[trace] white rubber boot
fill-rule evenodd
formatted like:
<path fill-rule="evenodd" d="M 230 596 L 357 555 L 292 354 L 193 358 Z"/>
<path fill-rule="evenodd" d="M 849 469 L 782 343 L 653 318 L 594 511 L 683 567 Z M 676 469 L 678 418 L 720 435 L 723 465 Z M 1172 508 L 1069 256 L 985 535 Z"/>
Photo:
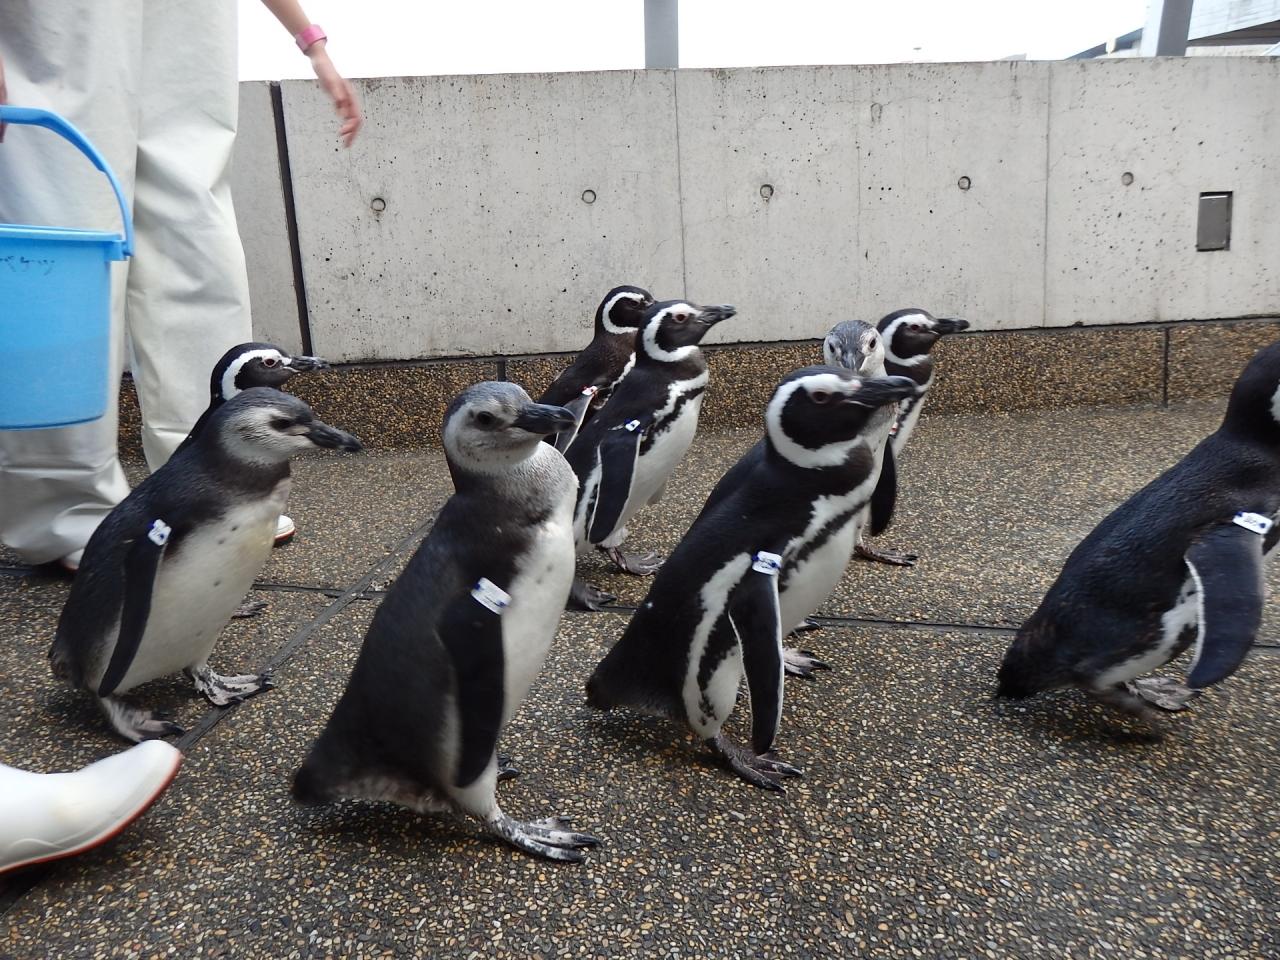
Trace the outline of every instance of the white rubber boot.
<path fill-rule="evenodd" d="M 274 546 L 280 546 L 292 540 L 296 532 L 296 527 L 291 518 L 286 515 L 282 515 L 278 518 L 276 532 L 274 538 Z"/>
<path fill-rule="evenodd" d="M 30 865 L 79 853 L 112 839 L 151 805 L 175 777 L 183 756 L 171 743 L 152 739 L 72 773 L 38 774 L 0 764 L 0 874 Z"/>

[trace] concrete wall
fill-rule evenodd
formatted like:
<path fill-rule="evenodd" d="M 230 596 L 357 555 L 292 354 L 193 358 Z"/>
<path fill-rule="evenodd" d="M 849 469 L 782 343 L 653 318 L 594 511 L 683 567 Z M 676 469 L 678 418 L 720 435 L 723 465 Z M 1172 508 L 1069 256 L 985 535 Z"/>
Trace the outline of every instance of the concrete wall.
<path fill-rule="evenodd" d="M 741 314 L 715 331 L 718 341 L 780 341 L 820 336 L 833 322 L 917 304 L 988 330 L 1236 317 L 1280 313 L 1280 59 L 1193 59 L 820 67 L 409 78 L 360 82 L 369 123 L 354 149 L 336 146 L 332 109 L 312 82 L 284 82 L 283 106 L 310 331 L 315 351 L 340 362 L 568 351 L 587 342 L 594 305 L 609 286 L 629 281 L 663 296 L 736 303 Z M 255 144 L 248 170 L 239 153 L 236 194 L 262 330 L 283 330 L 298 323 L 279 185 L 269 175 L 275 123 L 261 85 L 246 85 L 241 141 Z M 1194 220 L 1200 191 L 1235 191 L 1231 250 L 1196 253 Z"/>

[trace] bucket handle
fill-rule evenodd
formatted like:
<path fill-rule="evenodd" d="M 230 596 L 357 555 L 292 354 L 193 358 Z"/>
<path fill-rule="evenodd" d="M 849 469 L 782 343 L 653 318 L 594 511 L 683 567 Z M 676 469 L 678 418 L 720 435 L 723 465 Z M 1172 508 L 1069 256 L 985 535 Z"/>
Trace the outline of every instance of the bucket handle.
<path fill-rule="evenodd" d="M 0 105 L 0 123 L 23 124 L 43 127 L 57 133 L 81 151 L 97 169 L 105 174 L 114 192 L 120 209 L 124 230 L 123 254 L 127 258 L 133 255 L 134 237 L 132 219 L 120 184 L 103 157 L 81 132 L 68 121 L 56 113 L 40 109 Z"/>

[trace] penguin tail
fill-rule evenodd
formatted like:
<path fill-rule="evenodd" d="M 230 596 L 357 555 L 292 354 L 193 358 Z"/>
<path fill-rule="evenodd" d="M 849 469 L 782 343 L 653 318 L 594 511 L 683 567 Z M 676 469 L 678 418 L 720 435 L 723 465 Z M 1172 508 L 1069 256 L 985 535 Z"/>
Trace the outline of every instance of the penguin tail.
<path fill-rule="evenodd" d="M 1053 686 L 1046 680 L 1043 659 L 1034 655 L 1034 651 L 1040 647 L 1038 640 L 1038 629 L 1024 625 L 1006 652 L 998 671 L 995 697 L 1007 699 L 1025 699 Z"/>
<path fill-rule="evenodd" d="M 291 791 L 294 800 L 302 806 L 317 806 L 327 804 L 335 798 L 322 777 L 318 773 L 310 756 L 296 773 L 292 782 Z"/>

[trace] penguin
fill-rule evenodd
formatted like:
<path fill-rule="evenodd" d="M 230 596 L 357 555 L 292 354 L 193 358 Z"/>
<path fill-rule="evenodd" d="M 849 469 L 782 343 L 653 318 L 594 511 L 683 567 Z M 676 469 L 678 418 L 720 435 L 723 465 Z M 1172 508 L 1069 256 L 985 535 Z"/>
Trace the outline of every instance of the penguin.
<path fill-rule="evenodd" d="M 1280 345 L 1265 347 L 1248 362 L 1232 391 L 1222 425 L 1173 466 L 1112 512 L 1072 551 L 1058 577 L 1032 616 L 1021 626 L 998 671 L 997 697 L 1020 699 L 1059 687 L 1076 686 L 1104 703 L 1152 721 L 1158 715 L 1151 707 L 1178 710 L 1197 692 L 1230 676 L 1246 657 L 1262 620 L 1264 556 L 1280 538 L 1275 522 L 1280 503 Z M 1195 647 L 1185 685 L 1144 678 L 1191 647 Z"/>
<path fill-rule="evenodd" d="M 624 554 L 619 547 L 627 534 L 626 525 L 642 507 L 661 498 L 668 478 L 683 458 L 695 435 L 702 397 L 708 382 L 708 369 L 698 344 L 712 327 L 736 314 L 732 305 L 700 306 L 678 300 L 657 302 L 649 307 L 637 338 L 635 367 L 621 380 L 600 412 L 583 428 L 565 454 L 580 483 L 575 514 L 575 531 L 580 552 L 594 545 L 605 551 L 621 571 L 650 576 L 661 564 L 654 552 L 644 556 Z M 594 610 L 610 596 L 579 582 L 574 589 L 574 603 Z"/>
<path fill-rule="evenodd" d="M 210 380 L 210 403 L 175 452 L 181 451 L 200 435 L 215 410 L 243 390 L 253 387 L 269 387 L 281 389 L 286 382 L 298 373 L 328 368 L 329 364 L 321 358 L 312 356 L 292 356 L 282 348 L 263 342 L 246 342 L 230 348 L 214 366 Z"/>
<path fill-rule="evenodd" d="M 303 805 L 325 804 L 345 797 L 390 801 L 425 814 L 455 809 L 482 822 L 484 829 L 523 851 L 555 860 L 580 862 L 582 849 L 599 843 L 593 836 L 569 831 L 561 818 L 524 823 L 508 818 L 496 802 L 497 741 L 542 666 L 565 604 L 574 572 L 573 507 L 577 481 L 561 454 L 540 439 L 573 424 L 573 414 L 562 407 L 531 403 L 523 389 L 510 382 L 486 382 L 468 388 L 452 402 L 444 417 L 443 444 L 456 491 L 440 510 L 432 529 L 375 612 L 346 689 L 293 780 L 292 795 Z"/>
<path fill-rule="evenodd" d="M 216 362 L 211 375 L 209 405 L 175 452 L 182 450 L 200 434 L 214 410 L 241 391 L 253 387 L 271 387 L 279 389 L 297 373 L 329 368 L 329 364 L 317 356 L 292 356 L 280 347 L 265 342 L 248 342 L 232 347 Z M 294 537 L 297 528 L 291 518 L 282 514 L 278 521 L 274 544 L 283 545 Z M 238 615 L 247 616 L 265 609 L 265 604 L 251 604 Z"/>
<path fill-rule="evenodd" d="M 936 318 L 920 308 L 907 308 L 887 314 L 875 325 L 880 334 L 879 348 L 883 359 L 883 372 L 887 375 L 908 376 L 918 385 L 915 394 L 900 403 L 890 429 L 889 448 L 886 452 L 886 473 L 891 472 L 896 484 L 897 463 L 918 419 L 926 396 L 933 383 L 935 374 L 931 349 L 942 336 L 966 330 L 969 325 L 966 320 L 958 318 Z M 870 546 L 860 539 L 856 549 L 857 555 L 867 560 L 901 566 L 914 566 L 919 555 L 881 550 Z"/>
<path fill-rule="evenodd" d="M 915 385 L 906 377 L 860 378 L 842 367 L 816 366 L 794 371 L 779 384 L 765 411 L 765 436 L 720 479 L 693 525 L 661 569 L 619 640 L 593 672 L 587 684 L 587 702 L 596 709 L 635 708 L 685 722 L 739 776 L 759 788 L 782 790 L 782 780 L 801 772 L 772 753 L 781 715 L 784 662 L 782 636 L 821 603 L 840 577 L 852 549 L 851 521 L 862 509 L 876 483 L 875 457 L 864 433 L 879 410 L 909 395 Z M 752 706 L 751 747 L 736 744 L 722 732 L 744 675 Z"/>
<path fill-rule="evenodd" d="M 148 710 L 128 704 L 118 696 L 142 683 L 183 670 L 211 703 L 222 707 L 272 687 L 266 675 L 220 676 L 207 663 L 217 638 L 268 558 L 278 515 L 289 493 L 291 456 L 318 447 L 355 452 L 361 448 L 356 438 L 316 420 L 303 400 L 270 388 L 246 389 L 216 408 L 195 440 L 134 489 L 94 531 L 60 617 L 50 654 L 54 675 L 94 695 L 116 733 L 133 742 L 180 733 L 180 728 Z"/>
<path fill-rule="evenodd" d="M 625 285 L 612 288 L 596 309 L 593 339 L 543 393 L 538 399 L 539 403 L 568 407 L 580 398 L 586 388 L 594 387 L 595 391 L 584 410 L 580 423 L 588 421 L 605 403 L 617 384 L 634 365 L 636 334 L 646 311 L 655 301 L 648 291 L 636 286 Z M 562 451 L 569 446 L 577 432 L 576 428 L 556 433 L 554 442 Z"/>

